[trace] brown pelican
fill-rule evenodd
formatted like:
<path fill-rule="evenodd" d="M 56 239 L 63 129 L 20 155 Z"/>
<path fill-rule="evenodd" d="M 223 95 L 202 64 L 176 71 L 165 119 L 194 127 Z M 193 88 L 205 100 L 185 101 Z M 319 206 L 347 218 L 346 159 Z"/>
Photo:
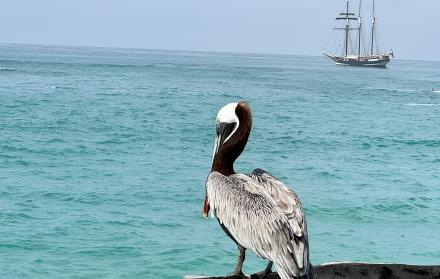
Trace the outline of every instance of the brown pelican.
<path fill-rule="evenodd" d="M 234 162 L 242 152 L 247 142 L 252 124 L 252 119 L 250 109 L 247 103 L 243 101 L 238 103 L 231 103 L 221 108 L 217 116 L 216 125 L 216 135 L 211 171 L 206 181 L 205 187 L 206 193 L 203 210 L 203 214 L 206 218 L 210 209 L 213 217 L 215 216 L 225 232 L 238 245 L 238 255 L 237 262 L 232 275 L 243 276 L 242 269 L 246 248 L 252 251 L 258 256 L 270 261 L 265 270 L 256 275 L 263 279 L 271 269 L 273 262 L 281 279 L 302 278 L 313 278 L 313 270 L 309 260 L 309 252 L 307 228 L 305 217 L 301 204 L 296 194 L 273 176 L 264 170 L 258 169 L 249 174 L 236 174 L 233 167 Z"/>

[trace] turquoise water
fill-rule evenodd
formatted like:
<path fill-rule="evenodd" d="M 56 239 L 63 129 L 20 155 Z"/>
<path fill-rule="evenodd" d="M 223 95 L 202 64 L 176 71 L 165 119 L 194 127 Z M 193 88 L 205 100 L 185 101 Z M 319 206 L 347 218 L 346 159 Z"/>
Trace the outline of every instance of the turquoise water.
<path fill-rule="evenodd" d="M 308 219 L 313 264 L 335 261 L 393 262 L 419 264 L 440 264 L 440 63 L 394 60 L 387 70 L 335 66 L 323 57 L 204 53 L 114 49 L 0 45 L 0 277 L 46 278 L 51 277 L 118 278 L 180 278 L 186 274 L 225 274 L 230 272 L 235 261 L 235 247 L 214 219 L 205 220 L 201 216 L 205 179 L 209 171 L 214 136 L 216 112 L 226 103 L 246 99 L 253 110 L 254 127 L 245 151 L 236 164 L 236 171 L 248 172 L 258 167 L 268 170 L 292 187 L 301 197 Z M 253 272 L 262 269 L 266 263 L 248 253 L 244 271 Z"/>

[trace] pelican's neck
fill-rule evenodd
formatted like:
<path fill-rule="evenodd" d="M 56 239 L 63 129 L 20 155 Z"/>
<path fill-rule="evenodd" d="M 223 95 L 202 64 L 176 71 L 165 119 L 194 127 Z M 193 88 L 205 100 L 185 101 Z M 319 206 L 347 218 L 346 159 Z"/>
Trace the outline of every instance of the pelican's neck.
<path fill-rule="evenodd" d="M 234 158 L 229 154 L 222 152 L 222 148 L 217 155 L 215 157 L 212 165 L 211 172 L 217 171 L 218 172 L 226 176 L 229 176 L 235 174 L 235 172 L 233 166 L 236 158 Z"/>

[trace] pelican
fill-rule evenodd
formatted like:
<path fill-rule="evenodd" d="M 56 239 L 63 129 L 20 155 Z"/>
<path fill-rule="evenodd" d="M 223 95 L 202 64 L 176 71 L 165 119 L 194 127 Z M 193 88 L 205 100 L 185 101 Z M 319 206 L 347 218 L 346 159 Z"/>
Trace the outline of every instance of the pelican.
<path fill-rule="evenodd" d="M 250 108 L 244 100 L 238 103 L 231 103 L 221 108 L 217 115 L 216 124 L 216 135 L 211 170 L 205 184 L 205 198 L 202 215 L 207 218 L 210 209 L 212 216 L 217 218 L 220 225 L 228 236 L 237 244 L 238 250 L 237 262 L 232 275 L 243 276 L 242 269 L 246 249 L 253 251 L 256 255 L 269 261 L 265 270 L 256 274 L 258 278 L 263 278 L 271 271 L 273 263 L 281 279 L 303 278 L 308 279 L 313 278 L 313 270 L 309 260 L 309 252 L 307 228 L 306 221 L 302 207 L 297 195 L 276 178 L 264 170 L 256 169 L 251 173 L 247 174 L 235 173 L 233 165 L 236 160 L 244 149 L 251 131 L 252 119 Z"/>

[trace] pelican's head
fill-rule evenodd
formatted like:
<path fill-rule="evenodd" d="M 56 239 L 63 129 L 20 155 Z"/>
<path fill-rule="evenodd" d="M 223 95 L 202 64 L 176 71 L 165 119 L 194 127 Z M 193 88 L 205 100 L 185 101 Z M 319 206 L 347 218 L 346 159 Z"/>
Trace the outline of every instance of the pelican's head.
<path fill-rule="evenodd" d="M 239 126 L 240 121 L 236 113 L 236 109 L 239 103 L 229 103 L 220 109 L 217 115 L 216 122 L 216 141 L 214 153 L 218 152 L 219 147 L 227 143 L 230 138 L 235 134 Z"/>
<path fill-rule="evenodd" d="M 236 103 L 230 103 L 221 108 L 217 114 L 216 123 L 216 136 L 213 154 L 212 171 L 216 170 L 228 176 L 234 172 L 232 167 L 233 163 L 243 150 L 246 144 L 250 131 L 252 122 L 250 109 L 248 105 L 245 101 L 243 101 Z"/>

